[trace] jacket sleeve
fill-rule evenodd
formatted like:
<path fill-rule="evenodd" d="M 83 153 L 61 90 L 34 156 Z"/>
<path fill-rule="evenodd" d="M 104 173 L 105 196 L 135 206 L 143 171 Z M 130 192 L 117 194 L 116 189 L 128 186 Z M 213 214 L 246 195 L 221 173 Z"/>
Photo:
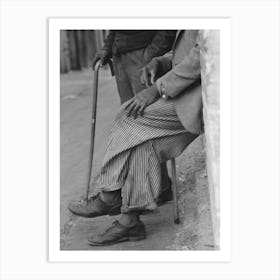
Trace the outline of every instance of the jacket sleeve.
<path fill-rule="evenodd" d="M 166 53 L 172 49 L 173 43 L 175 39 L 176 34 L 176 30 L 164 30 L 160 31 L 157 31 L 153 39 L 148 47 L 150 47 L 152 55 L 152 57 L 161 56 Z"/>
<path fill-rule="evenodd" d="M 103 44 L 102 50 L 106 51 L 108 53 L 109 57 L 112 57 L 112 48 L 114 40 L 115 34 L 115 32 L 111 30 L 110 30 L 108 35 L 104 41 L 104 46 Z"/>
<path fill-rule="evenodd" d="M 172 69 L 172 53 L 170 52 L 166 54 L 166 55 L 158 57 L 154 57 L 153 60 L 156 60 L 159 64 L 159 70 L 158 77 L 160 77 L 164 75 L 166 73 Z"/>
<path fill-rule="evenodd" d="M 201 75 L 200 60 L 200 48 L 198 42 L 191 50 L 189 54 L 182 60 L 182 62 L 175 66 L 168 72 L 163 76 L 156 81 L 157 87 L 161 94 L 164 94 L 172 98 L 175 97 L 191 85 L 199 80 Z"/>

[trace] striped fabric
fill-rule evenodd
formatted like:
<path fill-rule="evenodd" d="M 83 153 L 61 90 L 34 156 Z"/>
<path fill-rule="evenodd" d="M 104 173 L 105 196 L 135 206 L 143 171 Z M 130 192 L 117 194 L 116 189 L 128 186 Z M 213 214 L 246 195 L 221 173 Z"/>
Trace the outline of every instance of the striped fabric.
<path fill-rule="evenodd" d="M 161 99 L 146 108 L 144 115 L 137 118 L 127 117 L 123 107 L 119 112 L 114 122 L 111 130 L 103 164 L 101 170 L 100 175 L 97 179 L 97 184 L 98 188 L 94 192 L 105 191 L 112 191 L 121 189 L 122 197 L 122 212 L 153 210 L 157 207 L 156 203 L 161 190 L 161 168 L 160 163 L 164 162 L 173 157 L 177 157 L 197 136 L 186 131 L 178 118 L 172 101 L 168 101 Z"/>

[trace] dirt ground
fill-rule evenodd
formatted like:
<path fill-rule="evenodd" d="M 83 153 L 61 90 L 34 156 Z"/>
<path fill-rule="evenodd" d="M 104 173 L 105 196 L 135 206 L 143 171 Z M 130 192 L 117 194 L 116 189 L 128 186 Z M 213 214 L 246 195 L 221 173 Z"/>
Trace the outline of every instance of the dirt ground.
<path fill-rule="evenodd" d="M 158 209 L 155 213 L 143 216 L 143 220 L 146 226 L 147 239 L 136 242 L 126 242 L 110 246 L 96 248 L 88 245 L 87 241 L 88 237 L 104 230 L 116 217 L 105 216 L 93 219 L 82 218 L 72 215 L 67 209 L 68 202 L 79 198 L 84 195 L 86 186 L 86 175 L 89 151 L 90 122 L 92 93 L 92 70 L 86 70 L 82 72 L 73 72 L 61 75 L 60 118 L 60 150 L 61 157 L 60 161 L 61 183 L 60 196 L 61 194 L 60 220 L 61 242 L 61 250 L 213 250 L 213 242 L 205 166 L 205 156 L 202 136 L 197 138 L 176 161 L 180 197 L 179 201 L 181 222 L 178 226 L 173 223 L 172 210 L 172 202 L 167 203 Z M 107 136 L 113 119 L 120 105 L 115 80 L 111 77 L 109 72 L 104 70 L 100 72 L 98 99 L 97 121 L 93 170 L 96 175 L 101 164 L 105 149 Z"/>

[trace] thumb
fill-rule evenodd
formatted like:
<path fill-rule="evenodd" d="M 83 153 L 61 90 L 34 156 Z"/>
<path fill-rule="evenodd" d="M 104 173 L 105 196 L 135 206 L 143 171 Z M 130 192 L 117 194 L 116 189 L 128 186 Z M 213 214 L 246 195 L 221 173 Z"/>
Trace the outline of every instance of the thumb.
<path fill-rule="evenodd" d="M 150 71 L 151 79 L 151 83 L 154 84 L 155 82 L 155 71 L 153 70 Z"/>
<path fill-rule="evenodd" d="M 145 84 L 144 77 L 144 73 L 143 69 L 144 68 L 140 69 L 139 73 L 140 71 L 140 80 L 141 84 Z"/>
<path fill-rule="evenodd" d="M 145 66 L 143 69 L 142 67 L 142 73 L 140 78 L 142 83 L 142 84 L 147 85 L 148 81 L 148 70 Z"/>

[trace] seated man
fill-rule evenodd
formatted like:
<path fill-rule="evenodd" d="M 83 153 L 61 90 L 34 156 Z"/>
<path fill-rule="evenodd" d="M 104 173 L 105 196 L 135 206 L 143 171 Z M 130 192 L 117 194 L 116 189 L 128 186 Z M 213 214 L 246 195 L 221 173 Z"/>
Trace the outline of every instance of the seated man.
<path fill-rule="evenodd" d="M 200 83 L 200 69 L 198 36 L 199 32 L 195 30 L 188 31 L 178 31 L 174 45 L 173 56 L 154 58 L 142 71 L 142 81 L 151 86 L 139 92 L 135 97 L 124 103 L 115 120 L 111 130 L 104 160 L 97 182 L 98 187 L 95 191 L 95 195 L 88 200 L 70 203 L 68 207 L 72 213 L 85 217 L 95 217 L 105 215 L 113 215 L 121 213 L 120 219 L 115 221 L 104 233 L 89 238 L 89 243 L 94 246 L 100 246 L 112 244 L 128 240 L 140 240 L 146 237 L 144 223 L 139 219 L 142 213 L 156 209 L 161 187 L 161 163 L 173 157 L 179 156 L 184 150 L 202 131 L 202 103 Z"/>
<path fill-rule="evenodd" d="M 150 62 L 153 57 L 161 56 L 171 50 L 175 38 L 176 32 L 175 30 L 110 30 L 103 47 L 95 56 L 93 62 L 93 66 L 100 58 L 101 64 L 105 66 L 112 57 L 114 68 L 116 81 L 121 103 L 122 104 L 135 96 L 137 93 L 146 88 L 145 84 L 142 84 L 140 79 L 139 70 L 144 66 Z M 160 205 L 167 201 L 172 200 L 171 181 L 168 174 L 166 163 L 163 163 L 161 172 L 162 176 L 161 182 L 162 188 L 158 203 Z"/>

